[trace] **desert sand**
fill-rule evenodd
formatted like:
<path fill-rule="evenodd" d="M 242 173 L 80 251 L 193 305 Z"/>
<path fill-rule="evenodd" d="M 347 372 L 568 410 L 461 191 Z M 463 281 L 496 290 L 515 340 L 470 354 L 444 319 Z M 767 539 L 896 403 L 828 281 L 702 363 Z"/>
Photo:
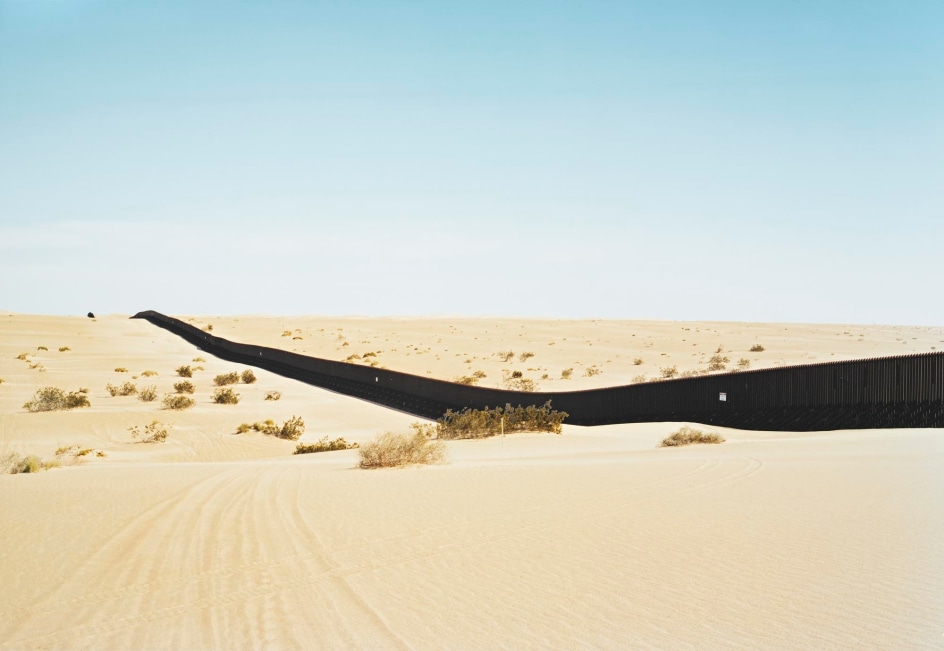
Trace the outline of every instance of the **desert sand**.
<path fill-rule="evenodd" d="M 706 428 L 726 436 L 723 445 L 657 448 L 679 422 L 564 429 L 563 435 L 531 434 L 446 443 L 448 459 L 440 465 L 388 470 L 359 470 L 355 450 L 293 456 L 295 443 L 235 429 L 242 422 L 303 416 L 307 426 L 302 442 L 338 436 L 361 443 L 384 431 L 404 431 L 416 418 L 257 370 L 258 382 L 238 385 L 239 405 L 216 405 L 209 400 L 215 374 L 246 368 L 213 357 L 147 322 L 111 314 L 96 319 L 2 314 L 0 332 L 0 451 L 52 458 L 57 447 L 76 445 L 103 452 L 42 473 L 0 476 L 0 649 L 460 648 L 944 648 L 944 431 L 900 430 L 772 433 Z M 483 372 L 482 386 L 501 386 L 502 370 L 519 370 L 544 390 L 565 390 L 624 384 L 659 375 L 661 367 L 700 372 L 720 347 L 732 368 L 743 358 L 754 368 L 931 351 L 944 346 L 944 328 L 880 326 L 435 318 L 201 317 L 189 319 L 225 338 L 446 379 Z M 181 364 L 204 366 L 195 376 L 197 406 L 178 413 L 129 397 L 111 397 L 104 386 L 129 381 L 169 392 Z M 90 408 L 30 414 L 22 406 L 42 386 L 89 390 Z M 135 443 L 128 429 L 157 419 L 171 427 L 164 444 Z M 263 399 L 273 389 L 283 394 L 277 403 Z"/>

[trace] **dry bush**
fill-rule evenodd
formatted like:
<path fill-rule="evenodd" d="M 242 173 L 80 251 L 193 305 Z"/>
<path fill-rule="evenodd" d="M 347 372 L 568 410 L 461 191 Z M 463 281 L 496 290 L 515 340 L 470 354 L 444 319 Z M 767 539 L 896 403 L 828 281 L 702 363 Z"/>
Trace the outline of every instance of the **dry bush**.
<path fill-rule="evenodd" d="M 71 350 L 68 346 L 63 346 L 58 349 L 59 352 L 67 352 Z"/>
<path fill-rule="evenodd" d="M 471 376 L 458 376 L 453 382 L 464 385 L 476 385 L 478 381 L 478 378 Z"/>
<path fill-rule="evenodd" d="M 520 362 L 524 362 L 530 358 L 535 356 L 533 352 L 524 352 L 519 355 L 519 360 Z"/>
<path fill-rule="evenodd" d="M 37 349 L 39 351 L 48 351 L 48 348 L 45 346 L 38 346 Z"/>
<path fill-rule="evenodd" d="M 165 395 L 162 401 L 163 408 L 167 409 L 180 410 L 186 409 L 191 407 L 196 403 L 193 399 L 181 394 L 165 394 Z"/>
<path fill-rule="evenodd" d="M 342 437 L 329 441 L 327 435 L 313 444 L 298 444 L 293 454 L 303 454 L 342 450 L 357 448 L 360 446 L 356 443 L 349 443 Z"/>
<path fill-rule="evenodd" d="M 120 386 L 116 386 L 109 383 L 106 385 L 106 389 L 112 397 L 119 396 L 127 396 L 136 394 L 138 390 L 135 384 L 131 382 L 126 382 Z"/>
<path fill-rule="evenodd" d="M 195 363 L 205 363 L 206 361 L 206 359 L 202 357 L 196 357 L 191 360 Z"/>
<path fill-rule="evenodd" d="M 729 357 L 717 354 L 712 356 L 709 360 L 707 369 L 710 371 L 716 371 L 725 370 L 727 363 L 731 361 Z"/>
<path fill-rule="evenodd" d="M 159 374 L 155 371 L 151 370 L 146 370 L 141 373 L 142 378 L 143 377 L 150 377 L 158 375 Z"/>
<path fill-rule="evenodd" d="M 218 375 L 214 378 L 214 383 L 218 386 L 223 386 L 228 385 L 235 384 L 239 382 L 239 374 L 236 372 L 227 373 Z"/>
<path fill-rule="evenodd" d="M 476 370 L 478 371 L 473 372 L 472 377 L 476 379 L 481 379 L 487 377 L 485 372 L 480 370 Z"/>
<path fill-rule="evenodd" d="M 24 408 L 31 412 L 39 412 L 61 410 L 68 410 L 81 407 L 89 407 L 90 403 L 84 392 L 71 392 L 67 394 L 57 387 L 46 387 L 37 390 L 33 397 L 33 399 L 24 404 Z"/>
<path fill-rule="evenodd" d="M 550 401 L 539 407 L 533 405 L 513 407 L 508 403 L 504 408 L 497 407 L 492 409 L 487 407 L 483 410 L 466 409 L 456 412 L 449 410 L 436 422 L 437 438 L 450 439 L 485 438 L 503 433 L 530 432 L 550 432 L 561 435 L 563 421 L 569 415 L 565 412 L 554 410 Z"/>
<path fill-rule="evenodd" d="M 678 375 L 678 371 L 677 366 L 668 367 L 660 368 L 660 374 L 662 379 L 670 379 L 675 377 Z"/>
<path fill-rule="evenodd" d="M 508 350 L 510 351 L 501 351 L 495 354 L 503 361 L 507 362 L 513 359 L 515 355 L 514 351 Z"/>
<path fill-rule="evenodd" d="M 642 358 L 634 358 L 633 363 L 635 366 L 641 365 L 644 363 Z"/>
<path fill-rule="evenodd" d="M 751 362 L 749 359 L 745 358 L 740 358 L 737 363 L 739 368 L 742 369 L 748 369 L 750 366 Z"/>
<path fill-rule="evenodd" d="M 213 402 L 220 404 L 238 404 L 239 400 L 239 394 L 235 393 L 232 388 L 226 387 L 220 387 L 215 390 L 212 396 Z"/>
<path fill-rule="evenodd" d="M 290 330 L 284 330 L 281 336 L 286 337 L 292 336 L 292 331 Z"/>
<path fill-rule="evenodd" d="M 750 349 L 750 352 L 763 352 L 765 349 L 763 345 L 757 344 L 753 344 Z"/>
<path fill-rule="evenodd" d="M 359 467 L 366 469 L 389 467 L 398 467 L 417 464 L 429 464 L 441 462 L 445 457 L 445 450 L 444 445 L 441 441 L 431 440 L 421 431 L 415 430 L 410 434 L 401 434 L 388 432 L 380 435 L 371 441 L 359 447 Z"/>
<path fill-rule="evenodd" d="M 241 378 L 243 383 L 247 384 L 251 384 L 256 383 L 257 379 L 254 373 L 251 369 L 245 369 L 241 374 Z"/>
<path fill-rule="evenodd" d="M 166 441 L 168 434 L 168 430 L 166 426 L 162 425 L 159 421 L 155 420 L 151 424 L 144 426 L 143 430 L 137 426 L 129 428 L 133 438 L 140 439 L 140 443 L 162 443 Z"/>
<path fill-rule="evenodd" d="M 28 357 L 30 356 L 30 353 L 22 353 L 17 356 L 16 357 L 15 359 L 23 361 L 28 361 Z"/>
<path fill-rule="evenodd" d="M 139 400 L 145 402 L 152 402 L 156 400 L 157 396 L 157 387 L 154 385 L 143 386 L 139 392 L 138 397 Z"/>
<path fill-rule="evenodd" d="M 116 367 L 113 372 L 120 373 L 127 373 L 128 369 L 124 367 Z"/>
<path fill-rule="evenodd" d="M 573 369 L 572 368 L 568 368 L 561 371 L 561 378 L 564 379 L 571 379 L 573 373 Z"/>
<path fill-rule="evenodd" d="M 537 387 L 536 383 L 531 379 L 523 377 L 523 374 L 519 371 L 515 371 L 509 374 L 506 369 L 503 373 L 503 379 L 502 384 L 505 389 L 515 391 L 528 392 L 532 392 L 536 391 Z"/>
<path fill-rule="evenodd" d="M 265 396 L 265 400 L 278 401 L 281 397 L 281 393 L 278 391 L 268 391 Z"/>
<path fill-rule="evenodd" d="M 183 380 L 185 381 L 176 382 L 173 386 L 176 392 L 180 394 L 193 394 L 195 390 L 193 383 L 187 380 Z"/>
<path fill-rule="evenodd" d="M 601 373 L 603 371 L 595 366 L 592 366 L 585 369 L 584 377 L 592 377 Z"/>
<path fill-rule="evenodd" d="M 646 382 L 646 376 L 643 374 L 639 374 L 641 375 L 637 375 L 632 378 L 631 383 L 635 384 L 636 383 L 642 383 Z"/>
<path fill-rule="evenodd" d="M 304 420 L 300 417 L 294 416 L 283 423 L 281 427 L 276 424 L 273 420 L 269 419 L 263 422 L 257 422 L 252 424 L 244 423 L 240 424 L 237 428 L 237 433 L 246 433 L 251 429 L 264 434 L 290 440 L 297 440 L 303 435 L 305 428 Z"/>
<path fill-rule="evenodd" d="M 725 441 L 724 437 L 718 434 L 712 433 L 706 433 L 692 428 L 686 425 L 666 438 L 661 442 L 660 447 L 671 447 L 695 444 L 719 444 Z"/>
<path fill-rule="evenodd" d="M 179 377 L 190 378 L 192 377 L 193 371 L 189 365 L 183 365 L 179 367 L 175 371 Z"/>
<path fill-rule="evenodd" d="M 0 474 L 18 474 L 35 473 L 43 469 L 44 465 L 41 459 L 34 455 L 22 456 L 15 452 L 11 452 L 0 456 Z"/>

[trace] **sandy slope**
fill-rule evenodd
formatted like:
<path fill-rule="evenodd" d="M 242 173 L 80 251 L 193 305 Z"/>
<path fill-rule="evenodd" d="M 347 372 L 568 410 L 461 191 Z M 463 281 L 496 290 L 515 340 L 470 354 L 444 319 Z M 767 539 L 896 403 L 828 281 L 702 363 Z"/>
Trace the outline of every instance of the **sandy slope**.
<path fill-rule="evenodd" d="M 675 424 L 566 428 L 563 436 L 533 435 L 448 443 L 449 464 L 392 471 L 355 471 L 355 451 L 293 457 L 293 444 L 256 434 L 232 435 L 238 422 L 302 415 L 308 424 L 307 441 L 328 434 L 361 441 L 385 429 L 404 428 L 413 418 L 257 371 L 258 384 L 238 386 L 239 406 L 214 405 L 208 400 L 214 374 L 237 369 L 144 322 L 117 318 L 0 317 L 0 448 L 49 457 L 57 446 L 75 443 L 103 450 L 107 457 L 34 475 L 0 476 L 0 648 L 707 648 L 944 648 L 944 510 L 944 446 L 939 429 L 792 434 L 725 431 L 725 445 L 656 450 L 655 445 Z M 559 378 L 561 368 L 599 366 L 603 374 L 541 383 L 548 388 L 600 386 L 638 373 L 632 358 L 645 355 L 644 370 L 668 361 L 682 368 L 688 348 L 725 349 L 737 360 L 756 339 L 768 348 L 752 366 L 820 359 L 928 350 L 944 339 L 942 329 L 726 324 L 245 318 L 196 320 L 224 336 L 339 358 L 380 348 L 383 366 L 447 378 L 480 367 L 496 384 L 503 368 L 539 368 Z M 159 375 L 135 381 L 170 391 L 175 367 L 201 355 L 207 358 L 196 378 L 198 407 L 170 413 L 131 397 L 111 398 L 103 387 L 151 368 Z M 51 384 L 67 389 L 90 387 L 91 409 L 30 415 L 21 406 L 37 387 Z M 174 427 L 164 445 L 135 444 L 126 428 L 158 418 Z M 506 349 L 535 352 L 530 360 L 501 363 L 491 354 Z M 45 372 L 12 358 L 30 350 Z M 282 390 L 280 402 L 263 401 L 266 390 Z"/>

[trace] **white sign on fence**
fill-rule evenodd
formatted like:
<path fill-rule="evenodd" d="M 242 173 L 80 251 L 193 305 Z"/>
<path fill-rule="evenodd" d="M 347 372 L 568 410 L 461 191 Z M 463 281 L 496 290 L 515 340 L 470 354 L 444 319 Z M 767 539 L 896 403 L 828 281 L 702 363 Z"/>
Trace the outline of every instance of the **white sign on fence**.
<path fill-rule="evenodd" d="M 720 392 L 719 395 L 719 401 L 726 401 L 727 399 L 726 393 L 724 392 Z"/>

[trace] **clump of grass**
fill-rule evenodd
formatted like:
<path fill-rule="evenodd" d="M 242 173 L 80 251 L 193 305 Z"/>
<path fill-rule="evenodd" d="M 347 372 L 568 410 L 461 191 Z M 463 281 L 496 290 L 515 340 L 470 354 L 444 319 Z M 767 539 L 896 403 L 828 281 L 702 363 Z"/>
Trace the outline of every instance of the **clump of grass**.
<path fill-rule="evenodd" d="M 595 366 L 591 366 L 587 368 L 586 367 L 584 375 L 586 377 L 592 377 L 601 373 L 603 371 Z"/>
<path fill-rule="evenodd" d="M 441 462 L 445 457 L 445 448 L 441 441 L 431 440 L 421 431 L 414 429 L 413 433 L 401 434 L 388 432 L 380 435 L 371 441 L 359 447 L 359 467 L 366 469 L 389 467 L 398 467 L 417 464 L 429 464 Z"/>
<path fill-rule="evenodd" d="M 28 357 L 30 356 L 30 353 L 22 353 L 15 357 L 16 360 L 24 361 L 28 361 Z"/>
<path fill-rule="evenodd" d="M 635 366 L 641 365 L 644 363 L 642 358 L 634 358 L 633 363 Z"/>
<path fill-rule="evenodd" d="M 195 400 L 185 395 L 179 394 L 165 394 L 165 395 L 162 401 L 163 409 L 181 410 L 189 408 L 195 404 Z"/>
<path fill-rule="evenodd" d="M 567 380 L 571 379 L 573 373 L 573 369 L 572 368 L 568 368 L 561 371 L 561 378 Z"/>
<path fill-rule="evenodd" d="M 102 450 L 96 451 L 91 448 L 84 448 L 78 445 L 71 445 L 67 446 L 60 446 L 55 452 L 55 466 L 50 466 L 50 461 L 43 464 L 47 467 L 60 467 L 64 463 L 68 465 L 76 464 L 81 459 L 95 452 L 97 457 L 104 457 L 105 453 Z"/>
<path fill-rule="evenodd" d="M 635 376 L 631 379 L 631 383 L 635 384 L 638 383 L 642 383 L 646 382 L 646 377 L 644 374 L 640 374 Z"/>
<path fill-rule="evenodd" d="M 737 363 L 737 364 L 740 369 L 747 369 L 750 367 L 751 361 L 747 358 L 740 358 Z"/>
<path fill-rule="evenodd" d="M 37 351 L 48 351 L 48 348 L 45 346 L 38 346 L 37 349 Z"/>
<path fill-rule="evenodd" d="M 178 367 L 175 371 L 179 377 L 190 378 L 193 376 L 193 371 L 189 365 L 183 365 Z"/>
<path fill-rule="evenodd" d="M 257 422 L 252 424 L 244 423 L 240 424 L 237 428 L 237 433 L 241 434 L 253 430 L 268 435 L 290 440 L 298 440 L 304 432 L 305 428 L 304 420 L 300 417 L 293 416 L 280 426 L 270 419 L 263 422 Z"/>
<path fill-rule="evenodd" d="M 281 336 L 286 337 L 292 336 L 292 331 L 290 330 L 284 330 Z"/>
<path fill-rule="evenodd" d="M 513 359 L 515 355 L 514 351 L 508 350 L 510 351 L 501 351 L 495 354 L 503 361 L 507 362 Z"/>
<path fill-rule="evenodd" d="M 207 360 L 201 357 L 196 357 L 191 360 L 195 363 L 205 363 L 206 361 Z"/>
<path fill-rule="evenodd" d="M 24 408 L 31 412 L 38 412 L 62 410 L 69 410 L 82 407 L 89 407 L 90 403 L 84 392 L 71 392 L 67 394 L 62 390 L 56 387 L 44 387 L 35 392 L 33 399 L 24 404 Z"/>
<path fill-rule="evenodd" d="M 217 375 L 214 379 L 214 383 L 218 386 L 224 386 L 239 383 L 239 375 L 236 371 L 228 373 Z"/>
<path fill-rule="evenodd" d="M 120 373 L 127 373 L 128 369 L 124 367 L 116 367 L 113 372 Z"/>
<path fill-rule="evenodd" d="M 709 359 L 708 366 L 708 371 L 716 371 L 725 370 L 727 362 L 730 362 L 730 358 L 719 354 L 715 354 Z"/>
<path fill-rule="evenodd" d="M 226 387 L 220 387 L 215 390 L 212 396 L 213 402 L 220 404 L 238 404 L 239 400 L 239 394 L 235 393 L 232 388 Z"/>
<path fill-rule="evenodd" d="M 193 394 L 195 390 L 193 383 L 187 380 L 185 380 L 178 382 L 174 383 L 173 387 L 178 394 Z"/>
<path fill-rule="evenodd" d="M 143 430 L 137 426 L 134 426 L 129 429 L 133 438 L 138 439 L 142 443 L 162 443 L 166 441 L 168 434 L 167 426 L 162 425 L 159 421 L 154 420 L 151 424 L 144 426 Z"/>
<path fill-rule="evenodd" d="M 138 394 L 138 399 L 143 402 L 152 402 L 156 400 L 157 396 L 157 389 L 155 385 L 149 385 L 142 387 Z"/>
<path fill-rule="evenodd" d="M 763 352 L 765 349 L 763 345 L 759 344 L 755 344 L 750 347 L 750 352 Z"/>
<path fill-rule="evenodd" d="M 126 382 L 120 386 L 115 386 L 110 383 L 106 385 L 106 388 L 112 397 L 119 396 L 127 396 L 136 394 L 138 390 L 135 384 L 131 382 Z"/>
<path fill-rule="evenodd" d="M 478 370 L 472 373 L 472 377 L 476 379 L 481 379 L 487 377 L 484 371 Z"/>
<path fill-rule="evenodd" d="M 13 452 L 0 456 L 0 474 L 22 474 L 39 472 L 43 467 L 43 463 L 41 459 L 34 455 L 23 456 Z"/>
<path fill-rule="evenodd" d="M 528 359 L 534 357 L 534 353 L 532 352 L 522 352 L 519 356 L 519 360 L 520 362 L 524 362 Z"/>
<path fill-rule="evenodd" d="M 159 374 L 155 371 L 151 370 L 146 370 L 141 373 L 142 378 L 143 377 L 150 377 L 158 375 Z"/>
<path fill-rule="evenodd" d="M 678 375 L 678 371 L 677 366 L 672 366 L 670 367 L 660 368 L 660 372 L 661 378 L 666 379 L 670 379 L 675 377 Z"/>
<path fill-rule="evenodd" d="M 356 443 L 349 443 L 342 437 L 330 441 L 326 436 L 312 444 L 298 444 L 293 454 L 303 454 L 325 452 L 357 448 L 360 446 Z"/>
<path fill-rule="evenodd" d="M 278 401 L 281 397 L 281 393 L 278 391 L 268 391 L 265 395 L 265 400 Z"/>
<path fill-rule="evenodd" d="M 719 444 L 725 441 L 724 437 L 715 433 L 706 433 L 692 428 L 686 425 L 666 438 L 660 443 L 660 447 L 671 447 L 695 444 Z"/>
<path fill-rule="evenodd" d="M 569 415 L 565 412 L 554 410 L 549 401 L 539 407 L 533 405 L 513 407 L 508 403 L 504 408 L 498 407 L 491 409 L 487 407 L 483 410 L 466 409 L 456 412 L 449 410 L 438 420 L 436 428 L 437 438 L 450 439 L 485 438 L 503 433 L 530 432 L 550 432 L 561 435 L 563 421 Z"/>
<path fill-rule="evenodd" d="M 242 383 L 249 384 L 256 383 L 257 379 L 254 373 L 251 369 L 245 369 L 241 374 Z"/>
<path fill-rule="evenodd" d="M 463 375 L 456 378 L 453 382 L 464 385 L 474 385 L 478 383 L 478 378 L 471 376 L 467 376 Z"/>
<path fill-rule="evenodd" d="M 68 346 L 61 346 L 63 347 L 59 347 L 58 351 L 61 352 L 67 352 L 71 350 Z"/>

